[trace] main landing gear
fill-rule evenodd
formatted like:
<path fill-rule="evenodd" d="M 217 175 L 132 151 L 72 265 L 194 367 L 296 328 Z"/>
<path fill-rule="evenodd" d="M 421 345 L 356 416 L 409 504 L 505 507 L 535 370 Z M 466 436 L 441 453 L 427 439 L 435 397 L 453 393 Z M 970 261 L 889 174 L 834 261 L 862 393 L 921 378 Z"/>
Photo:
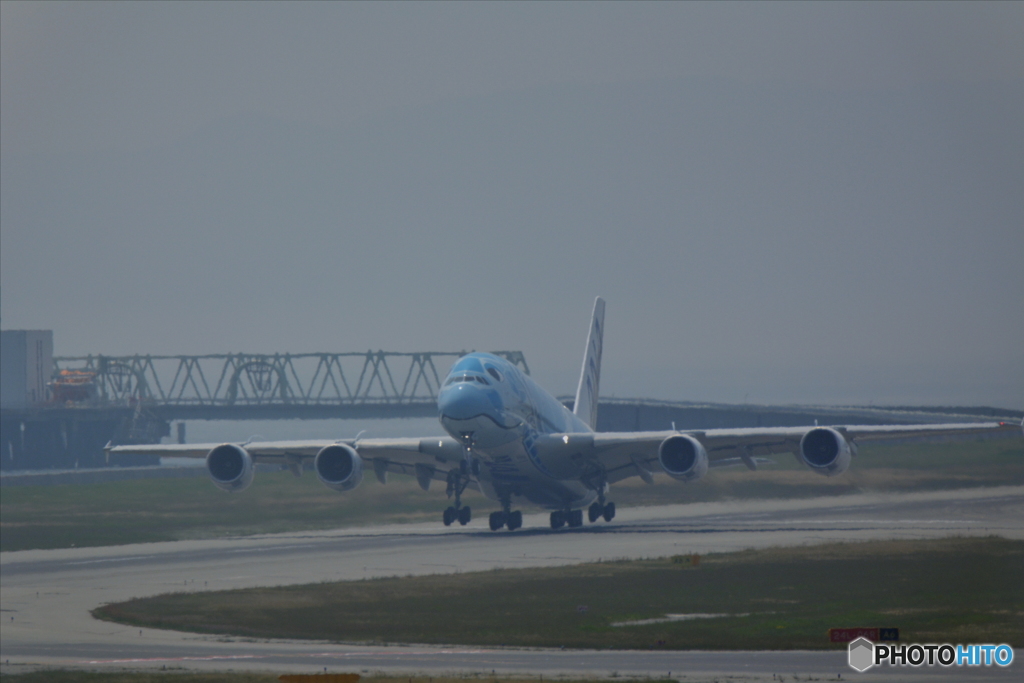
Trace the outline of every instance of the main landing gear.
<path fill-rule="evenodd" d="M 467 524 L 471 521 L 471 508 L 468 506 L 462 506 L 458 507 L 450 506 L 444 510 L 443 517 L 444 526 L 449 526 L 457 520 L 463 526 Z"/>
<path fill-rule="evenodd" d="M 583 526 L 583 517 L 582 510 L 555 510 L 550 515 L 550 522 L 551 528 L 556 529 L 566 525 L 572 528 Z"/>
<path fill-rule="evenodd" d="M 502 505 L 502 510 L 491 513 L 489 519 L 489 526 L 492 531 L 496 531 L 506 526 L 510 532 L 522 527 L 522 515 L 521 511 L 511 511 L 511 495 L 507 492 L 500 492 L 500 498 Z"/>
<path fill-rule="evenodd" d="M 574 528 L 583 526 L 583 510 L 556 510 L 550 514 L 550 524 L 552 529 L 558 529 L 564 526 Z M 596 501 L 588 509 L 587 515 L 590 522 L 594 523 L 603 517 L 606 522 L 610 522 L 615 516 L 616 509 L 614 502 L 601 503 Z"/>
<path fill-rule="evenodd" d="M 510 532 L 522 527 L 522 514 L 519 510 L 510 512 L 502 511 L 496 511 L 491 513 L 489 519 L 489 526 L 492 531 L 496 531 L 506 526 Z"/>
<path fill-rule="evenodd" d="M 614 502 L 608 502 L 604 504 L 600 502 L 595 502 L 588 508 L 588 518 L 591 523 L 595 523 L 598 519 L 603 517 L 606 522 L 610 522 L 615 516 L 616 509 Z"/>

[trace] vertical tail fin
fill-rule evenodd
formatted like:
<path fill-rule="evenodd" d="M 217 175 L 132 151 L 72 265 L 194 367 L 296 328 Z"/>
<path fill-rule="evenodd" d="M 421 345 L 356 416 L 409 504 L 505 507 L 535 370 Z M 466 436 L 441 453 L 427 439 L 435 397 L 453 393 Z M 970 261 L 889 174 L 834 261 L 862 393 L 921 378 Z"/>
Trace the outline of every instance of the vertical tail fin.
<path fill-rule="evenodd" d="M 605 301 L 597 296 L 594 306 L 592 320 L 588 337 L 581 374 L 574 404 L 574 414 L 592 428 L 596 429 L 601 359 L 602 355 L 605 305 Z"/>

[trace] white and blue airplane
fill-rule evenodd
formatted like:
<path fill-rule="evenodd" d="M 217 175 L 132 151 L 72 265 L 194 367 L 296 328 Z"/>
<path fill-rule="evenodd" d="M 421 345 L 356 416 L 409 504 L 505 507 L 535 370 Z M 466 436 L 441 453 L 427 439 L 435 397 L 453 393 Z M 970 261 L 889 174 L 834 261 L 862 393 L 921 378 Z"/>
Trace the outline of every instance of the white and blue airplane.
<path fill-rule="evenodd" d="M 860 442 L 868 440 L 971 434 L 1018 429 L 1002 422 L 881 426 L 827 426 L 612 433 L 595 431 L 603 340 L 605 301 L 596 298 L 581 373 L 572 412 L 508 361 L 489 353 L 470 353 L 457 360 L 448 374 L 437 396 L 439 420 L 448 436 L 434 437 L 173 445 L 113 446 L 109 452 L 203 458 L 215 486 L 236 493 L 252 484 L 256 463 L 274 463 L 289 467 L 297 476 L 310 458 L 320 482 L 343 493 L 359 485 L 367 462 L 382 484 L 390 473 L 413 475 L 425 491 L 436 480 L 444 482 L 451 504 L 443 513 L 444 525 L 470 523 L 471 507 L 462 504 L 462 492 L 473 487 L 503 507 L 490 515 L 489 528 L 514 530 L 522 526 L 522 512 L 512 508 L 521 499 L 550 510 L 551 528 L 583 526 L 584 508 L 591 523 L 615 518 L 615 504 L 608 499 L 611 484 L 636 476 L 651 484 L 657 470 L 685 483 L 702 478 L 712 468 L 742 464 L 754 471 L 767 455 L 791 453 L 810 470 L 824 476 L 837 476 L 848 468 Z"/>

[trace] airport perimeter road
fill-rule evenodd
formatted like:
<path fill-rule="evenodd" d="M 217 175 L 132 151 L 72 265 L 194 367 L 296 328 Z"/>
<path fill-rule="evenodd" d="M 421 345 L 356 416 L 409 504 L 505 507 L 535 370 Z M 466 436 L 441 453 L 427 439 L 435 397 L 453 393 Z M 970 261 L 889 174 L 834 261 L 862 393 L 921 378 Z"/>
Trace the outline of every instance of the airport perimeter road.
<path fill-rule="evenodd" d="M 604 652 L 425 646 L 371 647 L 299 642 L 228 639 L 126 627 L 92 619 L 88 611 L 100 604 L 171 591 L 195 591 L 383 576 L 569 564 L 600 559 L 647 557 L 841 541 L 993 534 L 1024 540 L 1024 486 L 903 494 L 860 495 L 802 500 L 748 501 L 622 509 L 616 522 L 555 531 L 546 528 L 546 515 L 529 515 L 521 531 L 491 533 L 482 518 L 465 527 L 444 528 L 438 523 L 112 547 L 3 553 L 0 557 L 0 663 L 8 673 L 40 666 L 139 668 L 238 669 L 299 672 L 379 670 L 404 673 L 449 671 L 597 675 L 671 675 L 691 680 L 733 675 L 749 680 L 771 680 L 773 674 L 854 678 L 842 652 Z M 873 672 L 888 680 L 929 680 L 938 675 L 954 680 L 1019 680 L 1020 662 L 1009 668 L 891 669 Z M 454 606 L 448 619 L 473 606 Z"/>

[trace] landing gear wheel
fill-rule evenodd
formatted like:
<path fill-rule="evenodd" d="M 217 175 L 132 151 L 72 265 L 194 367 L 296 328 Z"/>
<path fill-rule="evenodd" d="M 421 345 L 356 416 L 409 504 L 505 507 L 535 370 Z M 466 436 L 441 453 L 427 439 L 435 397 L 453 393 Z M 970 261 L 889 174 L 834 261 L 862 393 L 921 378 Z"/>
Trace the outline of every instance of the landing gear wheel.
<path fill-rule="evenodd" d="M 552 529 L 558 529 L 565 525 L 566 521 L 564 513 L 560 510 L 557 510 L 550 513 L 550 525 Z"/>
<path fill-rule="evenodd" d="M 567 511 L 566 516 L 568 525 L 573 528 L 581 527 L 583 524 L 583 511 L 581 510 L 575 510 Z"/>
<path fill-rule="evenodd" d="M 616 507 L 614 502 L 609 502 L 604 506 L 603 515 L 606 522 L 610 522 L 615 516 L 616 511 Z"/>
<path fill-rule="evenodd" d="M 594 523 L 603 516 L 605 507 L 596 501 L 588 507 L 588 519 L 590 523 Z"/>
<path fill-rule="evenodd" d="M 521 511 L 513 511 L 507 515 L 507 526 L 510 532 L 522 527 L 522 515 Z"/>
<path fill-rule="evenodd" d="M 506 514 L 502 511 L 496 511 L 489 514 L 489 530 L 496 531 L 506 525 Z"/>
<path fill-rule="evenodd" d="M 450 498 L 454 494 L 454 505 L 446 509 L 443 516 L 444 526 L 450 526 L 456 519 L 463 526 L 469 523 L 471 519 L 471 510 L 469 506 L 461 506 L 461 495 L 471 481 L 464 473 L 469 466 L 465 460 L 461 463 L 462 468 L 452 468 L 447 474 L 447 494 Z"/>

